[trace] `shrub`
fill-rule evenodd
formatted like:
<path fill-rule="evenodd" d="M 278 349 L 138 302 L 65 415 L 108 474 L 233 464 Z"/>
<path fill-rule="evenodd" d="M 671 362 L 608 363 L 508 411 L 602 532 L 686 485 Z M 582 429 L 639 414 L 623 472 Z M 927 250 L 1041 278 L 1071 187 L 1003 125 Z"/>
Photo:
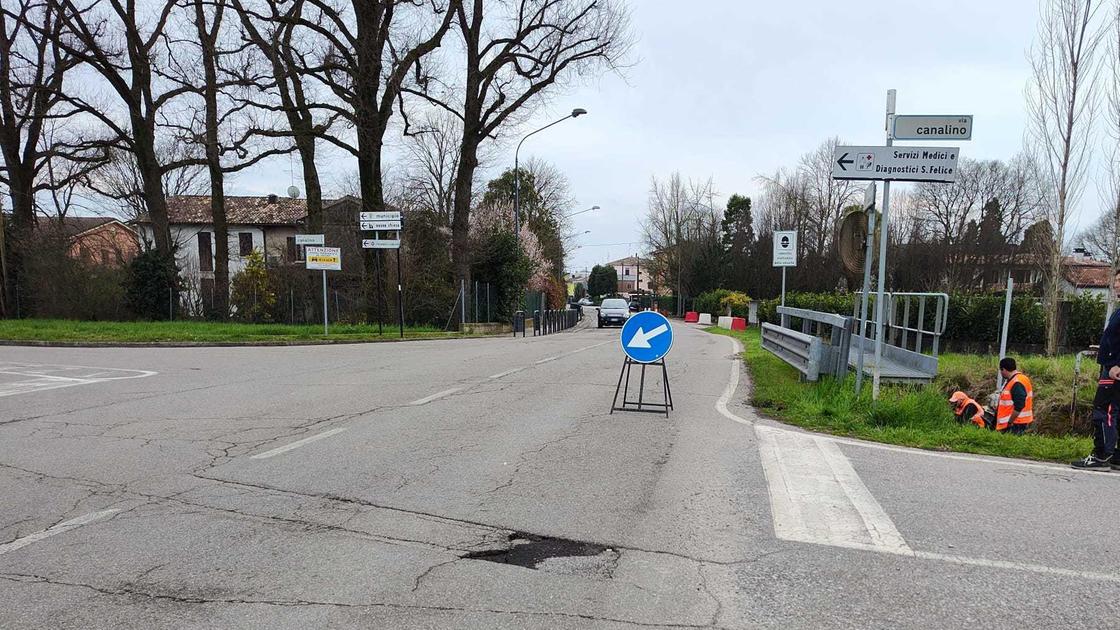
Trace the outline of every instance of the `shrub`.
<path fill-rule="evenodd" d="M 719 303 L 722 312 L 738 317 L 747 317 L 750 300 L 749 296 L 742 292 L 732 291 L 720 299 Z"/>
<path fill-rule="evenodd" d="M 125 297 L 129 309 L 136 317 L 160 321 L 178 313 L 179 273 L 173 254 L 166 254 L 154 249 L 149 249 L 136 256 L 130 264 L 125 282 Z"/>
<path fill-rule="evenodd" d="M 246 321 L 257 323 L 272 321 L 272 313 L 277 301 L 276 295 L 270 288 L 267 270 L 260 250 L 255 249 L 250 253 L 244 268 L 233 277 L 231 284 L 231 302 L 237 318 Z"/>

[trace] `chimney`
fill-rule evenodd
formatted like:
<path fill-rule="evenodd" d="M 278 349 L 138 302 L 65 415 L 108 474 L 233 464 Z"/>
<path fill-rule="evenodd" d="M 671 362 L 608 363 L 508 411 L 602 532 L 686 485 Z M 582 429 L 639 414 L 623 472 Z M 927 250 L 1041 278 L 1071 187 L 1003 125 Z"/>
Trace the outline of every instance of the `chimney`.
<path fill-rule="evenodd" d="M 274 204 L 278 201 L 278 196 L 275 194 L 269 194 L 267 197 L 267 202 L 270 204 Z"/>

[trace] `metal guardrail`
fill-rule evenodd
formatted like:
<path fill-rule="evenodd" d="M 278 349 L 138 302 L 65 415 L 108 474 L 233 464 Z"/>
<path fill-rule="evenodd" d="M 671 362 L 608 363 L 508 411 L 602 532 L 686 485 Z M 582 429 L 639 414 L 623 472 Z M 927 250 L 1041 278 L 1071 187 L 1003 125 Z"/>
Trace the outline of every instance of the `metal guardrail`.
<path fill-rule="evenodd" d="M 778 307 L 782 328 L 791 329 L 791 319 L 801 319 L 801 333 L 812 334 L 821 339 L 822 343 L 819 361 L 820 370 L 837 378 L 844 378 L 847 373 L 851 334 L 855 324 L 853 318 L 831 313 L 788 307 Z"/>
<path fill-rule="evenodd" d="M 944 293 L 896 293 L 891 294 L 890 315 L 887 320 L 891 328 L 892 336 L 898 347 L 922 353 L 923 337 L 931 338 L 931 350 L 934 357 L 938 356 L 940 338 L 947 326 L 949 296 Z M 934 317 L 931 326 L 927 327 L 927 301 L 933 301 Z M 911 301 L 917 301 L 916 320 L 911 321 Z M 914 336 L 912 348 L 908 347 L 910 343 L 909 337 L 912 332 Z M 901 314 L 901 321 L 895 317 Z"/>
<path fill-rule="evenodd" d="M 774 354 L 796 368 L 807 381 L 819 381 L 822 340 L 816 336 L 799 332 L 780 326 L 768 323 L 762 323 L 762 348 Z"/>

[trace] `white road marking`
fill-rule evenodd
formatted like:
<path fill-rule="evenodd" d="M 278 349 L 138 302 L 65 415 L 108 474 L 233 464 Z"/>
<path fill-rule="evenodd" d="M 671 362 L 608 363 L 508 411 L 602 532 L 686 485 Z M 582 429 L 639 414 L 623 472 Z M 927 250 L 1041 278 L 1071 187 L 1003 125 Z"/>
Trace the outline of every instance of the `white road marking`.
<path fill-rule="evenodd" d="M 0 397 L 22 394 L 103 382 L 148 377 L 158 373 L 153 371 L 84 366 L 6 362 L 0 362 L 0 375 L 22 377 L 22 379 L 0 383 Z M 56 372 L 76 372 L 68 376 L 52 374 Z"/>
<path fill-rule="evenodd" d="M 889 517 L 863 484 L 854 470 L 835 444 L 812 436 L 758 425 L 755 429 L 759 439 L 762 465 L 768 481 L 775 535 L 779 538 L 792 541 L 833 545 L 857 544 L 869 547 L 908 551 L 909 548 Z"/>
<path fill-rule="evenodd" d="M 1057 466 L 974 456 L 948 454 L 794 431 L 756 424 L 734 414 L 726 406 L 737 388 L 741 347 L 737 340 L 730 337 L 737 357 L 733 360 L 729 384 L 716 404 L 717 411 L 729 419 L 741 424 L 754 426 L 760 439 L 760 454 L 769 486 L 775 533 L 778 537 L 808 543 L 903 556 L 956 564 L 1109 582 L 1120 583 L 1120 575 L 982 558 L 974 558 L 910 549 L 882 508 L 862 483 L 836 445 L 840 444 L 974 462 L 1055 470 L 1068 473 L 1077 472 Z M 801 518 L 800 507 L 791 491 L 787 474 L 773 439 L 780 434 L 794 435 L 815 442 L 836 481 L 863 522 L 870 542 L 858 540 L 844 540 L 842 536 L 833 536 L 829 541 L 803 540 L 820 533 L 820 529 L 813 531 Z"/>
<path fill-rule="evenodd" d="M 438 399 L 454 394 L 463 388 L 455 388 L 447 389 L 409 403 L 412 406 L 416 406 L 423 405 Z"/>
<path fill-rule="evenodd" d="M 536 361 L 535 363 L 537 365 L 553 361 L 559 359 L 564 355 L 559 355 L 550 357 Z"/>
<path fill-rule="evenodd" d="M 338 434 L 347 430 L 345 427 L 338 427 L 297 441 L 295 442 L 260 453 L 251 456 L 252 459 L 263 459 L 272 457 L 295 449 L 316 441 Z"/>
<path fill-rule="evenodd" d="M 521 367 L 523 368 L 516 368 L 512 369 L 496 374 L 490 376 L 489 379 L 499 379 L 524 370 L 528 368 Z"/>
<path fill-rule="evenodd" d="M 109 509 L 88 514 L 56 524 L 48 528 L 0 545 L 0 556 L 47 538 L 105 518 L 120 511 L 119 509 Z"/>
<path fill-rule="evenodd" d="M 612 343 L 615 343 L 615 340 L 609 340 L 609 341 L 598 343 L 580 348 L 572 351 L 566 354 L 570 355 L 578 353 L 595 348 Z"/>

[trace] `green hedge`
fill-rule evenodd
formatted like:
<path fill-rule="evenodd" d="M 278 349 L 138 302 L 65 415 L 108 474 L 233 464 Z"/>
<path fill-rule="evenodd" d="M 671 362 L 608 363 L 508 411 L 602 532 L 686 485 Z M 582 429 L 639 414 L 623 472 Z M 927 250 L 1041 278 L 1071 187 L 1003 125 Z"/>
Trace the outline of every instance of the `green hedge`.
<path fill-rule="evenodd" d="M 998 342 L 1005 298 L 1001 295 L 951 295 L 949 302 L 949 314 L 944 339 L 968 342 Z M 1065 344 L 1069 347 L 1084 347 L 1097 342 L 1104 323 L 1105 305 L 1098 296 L 1076 296 L 1065 302 L 1062 308 L 1068 312 Z M 1015 344 L 1041 344 L 1045 342 L 1045 327 L 1046 313 L 1043 305 L 1034 297 L 1017 297 L 1012 302 L 1009 342 Z M 833 294 L 788 292 L 786 296 L 786 306 L 848 315 L 852 314 L 855 296 L 851 294 Z M 759 319 L 764 322 L 777 323 L 779 299 L 769 299 L 759 303 Z M 934 314 L 931 309 L 926 313 L 927 325 L 932 325 Z M 916 320 L 916 305 L 911 313 L 912 323 Z M 868 316 L 874 318 L 873 301 Z"/>

